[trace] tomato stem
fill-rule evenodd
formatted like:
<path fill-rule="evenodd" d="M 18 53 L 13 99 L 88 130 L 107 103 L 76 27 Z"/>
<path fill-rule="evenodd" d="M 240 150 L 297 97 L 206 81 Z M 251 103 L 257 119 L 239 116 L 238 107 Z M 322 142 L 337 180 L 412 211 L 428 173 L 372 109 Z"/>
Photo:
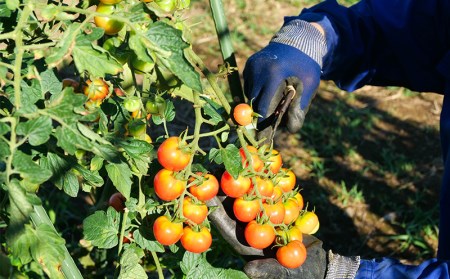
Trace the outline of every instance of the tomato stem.
<path fill-rule="evenodd" d="M 159 279 L 163 279 L 165 278 L 163 274 L 160 262 L 156 252 L 152 251 L 151 250 L 151 254 L 155 263 L 158 274 Z"/>

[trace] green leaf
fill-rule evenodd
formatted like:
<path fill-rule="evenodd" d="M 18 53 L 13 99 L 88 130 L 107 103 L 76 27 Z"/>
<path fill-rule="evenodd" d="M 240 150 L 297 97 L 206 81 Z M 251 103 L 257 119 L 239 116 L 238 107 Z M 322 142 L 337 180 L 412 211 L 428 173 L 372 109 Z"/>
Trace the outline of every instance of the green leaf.
<path fill-rule="evenodd" d="M 27 136 L 30 144 L 34 146 L 40 145 L 48 141 L 52 132 L 52 122 L 50 117 L 46 116 L 42 116 L 37 118 L 29 120 L 26 122 L 22 122 L 18 124 L 16 131 L 18 135 Z"/>
<path fill-rule="evenodd" d="M 32 157 L 22 152 L 17 150 L 14 154 L 13 161 L 14 170 L 20 173 L 20 176 L 25 179 L 32 183 L 37 184 L 41 184 L 46 181 L 50 178 L 52 174 L 49 170 L 42 167 L 35 163 L 32 159 Z"/>
<path fill-rule="evenodd" d="M 41 80 L 41 89 L 43 94 L 47 92 L 49 92 L 52 94 L 56 94 L 61 92 L 62 88 L 62 84 L 58 79 L 52 69 L 47 69 L 47 70 L 40 74 Z"/>
<path fill-rule="evenodd" d="M 213 101 L 207 98 L 201 98 L 206 101 L 206 103 L 203 107 L 203 112 L 211 118 L 209 120 L 213 122 L 214 124 L 218 124 L 219 122 L 223 121 L 223 118 L 221 114 L 225 113 L 224 112 L 224 109 L 219 105 Z"/>
<path fill-rule="evenodd" d="M 130 195 L 131 188 L 132 182 L 131 178 L 132 174 L 130 169 L 128 165 L 123 162 L 118 164 L 112 163 L 108 163 L 106 166 L 106 170 L 110 179 L 119 192 L 121 192 L 123 196 L 127 199 L 129 199 Z"/>
<path fill-rule="evenodd" d="M 70 56 L 71 51 L 75 44 L 75 37 L 79 34 L 80 30 L 80 23 L 76 22 L 70 24 L 67 29 L 63 32 L 58 44 L 54 47 L 49 49 L 50 53 L 45 60 L 49 67 L 52 68 L 57 66 L 64 61 L 64 57 Z"/>
<path fill-rule="evenodd" d="M 151 119 L 156 125 L 160 125 L 161 124 L 165 121 L 168 122 L 172 121 L 175 117 L 175 108 L 173 104 L 174 103 L 169 100 L 166 100 L 166 104 L 165 108 L 164 113 L 162 116 L 158 115 L 153 115 Z"/>
<path fill-rule="evenodd" d="M 99 51 L 95 49 L 91 46 L 76 46 L 73 50 L 73 56 L 75 64 L 79 72 L 83 72 L 86 71 L 97 77 L 103 77 L 107 74 L 115 75 L 123 71 L 122 65 L 116 60 L 112 57 L 106 53 Z"/>
<path fill-rule="evenodd" d="M 182 38 L 182 32 L 165 23 L 159 21 L 159 22 L 154 23 L 145 35 L 153 44 L 160 47 L 165 52 L 155 52 L 158 62 L 160 62 L 180 79 L 185 84 L 196 91 L 201 92 L 202 88 L 199 75 L 185 57 L 183 50 L 189 46 Z M 167 51 L 171 56 L 166 56 Z"/>
<path fill-rule="evenodd" d="M 98 134 L 93 131 L 85 125 L 81 124 L 83 123 L 78 122 L 77 125 L 78 128 L 82 135 L 83 135 L 87 138 L 94 140 L 100 143 L 110 145 L 111 143 L 105 139 L 103 138 Z"/>
<path fill-rule="evenodd" d="M 144 254 L 140 249 L 133 245 L 129 245 L 125 250 L 121 257 L 120 262 L 120 273 L 118 278 L 123 279 L 147 279 L 148 277 L 144 269 L 140 264 L 140 260 Z"/>
<path fill-rule="evenodd" d="M 1 122 L 0 123 L 0 135 L 4 135 L 10 131 L 10 126 L 5 123 Z"/>
<path fill-rule="evenodd" d="M 231 144 L 229 144 L 225 148 L 221 148 L 220 151 L 222 159 L 226 169 L 233 177 L 233 178 L 237 179 L 240 173 L 243 169 L 241 157 L 239 151 L 239 150 L 235 145 Z"/>
<path fill-rule="evenodd" d="M 61 126 L 56 129 L 55 136 L 57 139 L 57 145 L 64 149 L 68 153 L 73 155 L 78 149 L 88 150 L 88 151 L 93 149 L 93 144 L 86 138 L 81 135 L 78 131 L 74 125 L 70 126 Z"/>
<path fill-rule="evenodd" d="M 104 159 L 101 157 L 97 155 L 93 157 L 91 161 L 90 166 L 91 171 L 97 171 L 101 169 L 103 165 Z"/>
<path fill-rule="evenodd" d="M 24 223 L 28 222 L 30 214 L 33 211 L 33 207 L 28 198 L 26 192 L 18 180 L 14 179 L 10 183 L 8 192 L 10 205 L 10 209 L 9 210 L 11 226 L 15 226 L 17 225 L 21 227 Z"/>
<path fill-rule="evenodd" d="M 115 147 L 110 144 L 95 144 L 92 150 L 93 153 L 105 159 L 110 162 L 114 162 L 117 163 L 121 161 L 121 155 L 116 147 Z"/>
<path fill-rule="evenodd" d="M 206 279 L 210 278 L 225 279 L 248 279 L 244 272 L 236 270 L 219 268 L 215 268 L 208 263 L 206 259 L 205 254 L 200 254 L 185 252 L 180 267 L 182 271 L 186 276 L 186 279 Z"/>
<path fill-rule="evenodd" d="M 149 155 L 153 149 L 152 145 L 144 141 L 133 139 L 129 139 L 131 140 L 121 141 L 118 145 L 123 148 L 128 155 L 132 158 L 138 159 L 142 157 L 141 156 L 145 155 Z"/>
<path fill-rule="evenodd" d="M 43 95 L 41 91 L 41 87 L 39 82 L 36 78 L 31 81 L 31 85 L 28 85 L 23 79 L 21 82 L 21 89 L 20 93 L 21 99 L 21 106 L 18 112 L 20 114 L 32 113 L 36 111 L 37 107 L 34 105 L 37 101 L 43 98 Z M 12 92 L 10 95 L 10 100 L 13 104 L 16 92 Z"/>
<path fill-rule="evenodd" d="M 46 169 L 51 171 L 52 173 L 51 181 L 58 189 L 63 190 L 67 194 L 72 197 L 76 197 L 78 193 L 79 189 L 79 182 L 77 176 L 71 171 L 70 171 L 75 162 L 67 160 L 53 153 L 48 153 L 47 157 L 42 158 L 40 164 Z"/>
<path fill-rule="evenodd" d="M 109 207 L 106 213 L 103 211 L 97 211 L 93 214 L 87 217 L 83 222 L 83 229 L 86 240 L 91 241 L 92 245 L 102 248 L 109 249 L 115 247 L 118 243 L 118 237 L 120 221 L 120 214 L 113 207 Z"/>
<path fill-rule="evenodd" d="M 37 241 L 38 241 L 36 237 L 32 232 L 30 225 L 25 225 L 25 227 L 21 226 L 20 230 L 16 227 L 9 227 L 6 235 L 7 239 L 7 245 L 11 252 L 10 256 L 14 259 L 18 259 L 22 265 L 24 265 L 32 261 L 32 256 L 30 250 L 31 245 Z"/>
<path fill-rule="evenodd" d="M 135 230 L 133 234 L 133 237 L 137 245 L 141 246 L 140 247 L 149 251 L 151 251 L 163 253 L 165 250 L 162 244 L 155 240 L 150 240 L 146 238 L 142 235 L 141 234 L 139 230 Z"/>
<path fill-rule="evenodd" d="M 62 124 L 70 124 L 78 122 L 81 116 L 75 113 L 75 109 L 84 105 L 86 98 L 86 96 L 82 94 L 75 94 L 72 87 L 68 87 L 64 89 L 64 90 L 57 94 L 52 95 L 50 102 L 46 104 L 46 109 L 42 112 L 48 115 L 53 119 L 57 121 Z"/>
<path fill-rule="evenodd" d="M 6 157 L 10 155 L 10 149 L 8 143 L 0 139 L 0 170 L 1 168 L 1 163 Z"/>
<path fill-rule="evenodd" d="M 223 161 L 220 149 L 215 148 L 211 148 L 208 155 L 208 159 L 212 162 L 213 161 L 217 164 L 223 164 Z"/>
<path fill-rule="evenodd" d="M 78 164 L 74 166 L 74 169 L 80 173 L 84 180 L 93 186 L 99 187 L 103 185 L 104 184 L 104 180 L 103 179 L 99 174 L 98 172 L 94 172 L 84 168 L 84 167 Z"/>
<path fill-rule="evenodd" d="M 6 4 L 8 9 L 13 10 L 14 10 L 18 9 L 20 2 L 19 0 L 6 0 Z"/>

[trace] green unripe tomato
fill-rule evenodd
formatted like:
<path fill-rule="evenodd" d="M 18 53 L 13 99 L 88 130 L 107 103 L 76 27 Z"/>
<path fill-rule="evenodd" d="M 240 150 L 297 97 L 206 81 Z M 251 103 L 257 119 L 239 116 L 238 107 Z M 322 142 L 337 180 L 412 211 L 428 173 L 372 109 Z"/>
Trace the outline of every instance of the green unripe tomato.
<path fill-rule="evenodd" d="M 176 0 L 155 0 L 154 2 L 164 11 L 168 13 L 169 13 L 173 12 L 176 8 Z"/>
<path fill-rule="evenodd" d="M 133 56 L 131 60 L 131 64 L 132 68 L 138 72 L 143 73 L 147 73 L 151 72 L 154 68 L 156 63 L 152 62 L 143 61 L 139 59 L 134 55 Z"/>
<path fill-rule="evenodd" d="M 96 26 L 105 30 L 105 34 L 110 35 L 114 35 L 118 33 L 124 26 L 123 22 L 116 20 L 108 18 L 110 17 L 102 16 L 95 16 L 94 19 Z M 96 12 L 107 15 L 112 15 L 116 10 L 116 5 L 111 5 L 100 3 L 97 7 Z"/>
<path fill-rule="evenodd" d="M 123 0 L 100 0 L 101 3 L 111 5 L 116 4 L 122 1 Z"/>
<path fill-rule="evenodd" d="M 125 98 L 124 105 L 125 109 L 130 112 L 134 112 L 139 110 L 141 106 L 140 99 L 139 97 L 133 96 L 126 99 Z"/>
<path fill-rule="evenodd" d="M 165 109 L 166 104 L 164 98 L 163 98 L 159 96 L 153 96 L 148 99 L 145 105 L 145 106 L 147 113 L 156 115 L 163 114 Z"/>
<path fill-rule="evenodd" d="M 128 123 L 128 127 L 127 128 L 130 135 L 138 138 L 146 134 L 146 122 L 140 119 L 133 119 Z"/>

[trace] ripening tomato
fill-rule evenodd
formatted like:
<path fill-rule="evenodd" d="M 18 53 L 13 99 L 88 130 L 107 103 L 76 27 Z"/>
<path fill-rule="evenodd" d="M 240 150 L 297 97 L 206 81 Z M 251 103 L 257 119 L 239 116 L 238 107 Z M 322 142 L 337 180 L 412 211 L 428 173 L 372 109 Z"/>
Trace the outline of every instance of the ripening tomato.
<path fill-rule="evenodd" d="M 281 154 L 276 150 L 274 149 L 270 152 L 272 153 L 268 160 L 270 160 L 267 162 L 269 170 L 274 174 L 278 173 L 281 168 L 282 164 L 282 159 Z"/>
<path fill-rule="evenodd" d="M 63 89 L 67 87 L 72 87 L 75 93 L 76 92 L 80 89 L 80 84 L 77 80 L 70 78 L 65 78 L 62 80 L 63 88 Z"/>
<path fill-rule="evenodd" d="M 299 209 L 300 210 L 302 210 L 304 205 L 304 201 L 302 195 L 298 192 L 297 192 L 294 197 L 297 201 Z"/>
<path fill-rule="evenodd" d="M 153 228 L 153 233 L 157 241 L 163 245 L 171 245 L 176 243 L 181 237 L 183 233 L 183 224 L 180 222 L 173 222 L 166 216 L 164 215 L 157 218 L 154 223 Z"/>
<path fill-rule="evenodd" d="M 295 221 L 298 217 L 300 213 L 300 211 L 298 203 L 296 199 L 294 198 L 290 198 L 283 203 L 283 204 L 285 208 L 285 215 L 283 221 L 283 223 L 287 225 L 290 224 Z"/>
<path fill-rule="evenodd" d="M 287 268 L 297 268 L 301 266 L 305 261 L 307 256 L 307 252 L 306 248 L 302 242 L 297 240 L 295 240 L 290 242 L 286 245 L 279 248 L 276 253 L 276 258 L 281 265 Z"/>
<path fill-rule="evenodd" d="M 94 101 L 101 100 L 105 99 L 109 92 L 109 87 L 107 83 L 101 78 L 97 78 L 92 81 L 87 79 L 86 84 L 83 88 L 84 93 L 89 99 Z"/>
<path fill-rule="evenodd" d="M 180 138 L 176 137 L 169 137 L 162 143 L 158 149 L 157 153 L 157 157 L 160 164 L 165 168 L 169 170 L 175 171 L 179 171 L 184 169 L 189 163 L 191 158 L 191 153 L 183 149 L 184 142 L 181 142 Z"/>
<path fill-rule="evenodd" d="M 159 198 L 165 201 L 171 201 L 179 197 L 183 192 L 186 186 L 186 181 L 180 180 L 175 177 L 173 171 L 165 169 L 161 169 L 154 177 L 154 188 L 155 192 Z"/>
<path fill-rule="evenodd" d="M 220 185 L 223 192 L 230 197 L 235 198 L 241 197 L 242 196 L 247 193 L 251 185 L 251 181 L 250 178 L 239 175 L 237 179 L 234 179 L 232 175 L 227 171 L 225 171 L 222 176 L 221 179 Z"/>
<path fill-rule="evenodd" d="M 214 175 L 208 173 L 203 175 L 204 180 L 197 185 L 193 185 L 189 187 L 189 190 L 191 194 L 201 201 L 207 201 L 211 199 L 216 196 L 219 190 L 219 183 L 217 179 Z"/>
<path fill-rule="evenodd" d="M 126 199 L 125 198 L 120 192 L 115 192 L 117 193 L 112 194 L 108 202 L 109 206 L 112 206 L 116 211 L 121 212 L 123 211 L 125 207 L 125 203 Z"/>
<path fill-rule="evenodd" d="M 146 134 L 147 124 L 146 122 L 141 119 L 133 119 L 127 124 L 126 128 L 129 134 L 130 135 L 137 138 L 142 137 Z"/>
<path fill-rule="evenodd" d="M 251 106 L 245 103 L 241 103 L 236 106 L 233 111 L 233 117 L 237 124 L 242 126 L 246 126 L 252 123 L 253 117 L 253 110 Z"/>
<path fill-rule="evenodd" d="M 255 178 L 256 184 L 256 188 L 258 192 L 260 197 L 264 200 L 267 198 L 269 198 L 273 195 L 274 189 L 274 185 L 271 179 L 263 178 L 256 176 Z M 248 193 L 252 193 L 254 191 L 254 187 L 253 182 L 252 182 L 251 186 L 248 192 Z"/>
<path fill-rule="evenodd" d="M 138 111 L 141 107 L 141 102 L 139 97 L 135 96 L 131 96 L 126 98 L 123 103 L 124 107 L 127 111 L 132 112 Z"/>
<path fill-rule="evenodd" d="M 255 219 L 260 211 L 260 207 L 259 200 L 257 199 L 246 199 L 242 197 L 241 197 L 234 199 L 233 207 L 233 211 L 235 216 L 239 221 L 244 222 L 249 222 Z"/>
<path fill-rule="evenodd" d="M 100 28 L 104 29 L 105 34 L 110 35 L 114 35 L 118 33 L 124 26 L 124 22 L 114 19 L 112 19 L 106 16 L 95 16 L 94 19 L 95 25 Z M 96 12 L 106 15 L 111 15 L 115 12 L 117 8 L 116 5 L 111 5 L 100 3 L 97 7 Z"/>
<path fill-rule="evenodd" d="M 276 231 L 277 235 L 277 243 L 281 244 L 282 243 L 288 243 L 288 242 L 296 240 L 303 241 L 303 235 L 299 228 L 295 226 L 291 226 L 291 227 L 286 230 L 284 230 L 279 228 L 278 227 Z"/>
<path fill-rule="evenodd" d="M 319 221 L 318 217 L 314 212 L 310 211 L 306 211 L 300 216 L 299 216 L 295 222 L 295 226 L 296 226 L 305 234 L 312 234 L 316 233 L 319 228 Z"/>
<path fill-rule="evenodd" d="M 296 177 L 293 171 L 285 168 L 282 168 L 282 172 L 285 174 L 277 177 L 275 181 L 275 185 L 277 185 L 281 187 L 284 192 L 289 192 L 293 190 L 296 184 Z"/>
<path fill-rule="evenodd" d="M 261 214 L 265 213 L 265 214 L 273 224 L 282 224 L 285 216 L 285 208 L 282 202 L 280 201 L 278 202 L 273 204 L 263 203 L 264 211 L 265 212 L 261 212 Z"/>
<path fill-rule="evenodd" d="M 253 168 L 254 171 L 258 172 L 262 170 L 264 166 L 263 162 L 258 155 L 258 149 L 253 146 L 248 145 L 247 148 L 251 155 L 250 162 L 248 162 L 245 152 L 243 147 L 240 148 L 240 155 L 242 159 L 242 166 L 247 167 L 249 163 L 250 163 Z"/>
<path fill-rule="evenodd" d="M 189 197 L 185 197 L 183 201 L 183 216 L 193 222 L 197 224 L 201 224 L 206 218 L 208 214 L 208 208 L 205 203 L 201 202 L 196 203 Z"/>
<path fill-rule="evenodd" d="M 278 202 L 283 195 L 283 191 L 280 186 L 275 186 L 274 189 L 272 196 L 270 197 L 273 202 Z"/>
<path fill-rule="evenodd" d="M 164 11 L 168 13 L 170 13 L 174 11 L 176 7 L 176 0 L 154 0 L 155 3 Z"/>
<path fill-rule="evenodd" d="M 116 4 L 122 1 L 123 0 L 100 0 L 101 3 L 111 5 Z"/>
<path fill-rule="evenodd" d="M 212 237 L 210 231 L 206 227 L 202 227 L 199 232 L 193 230 L 191 227 L 188 226 L 184 228 L 182 237 L 181 238 L 181 243 L 184 248 L 188 251 L 194 253 L 200 253 L 204 252 L 209 249 L 212 243 Z"/>
<path fill-rule="evenodd" d="M 273 227 L 268 223 L 260 224 L 254 220 L 249 222 L 246 227 L 244 231 L 244 235 L 247 242 L 251 247 L 258 249 L 263 249 L 268 247 L 272 244 L 275 239 L 275 231 Z"/>

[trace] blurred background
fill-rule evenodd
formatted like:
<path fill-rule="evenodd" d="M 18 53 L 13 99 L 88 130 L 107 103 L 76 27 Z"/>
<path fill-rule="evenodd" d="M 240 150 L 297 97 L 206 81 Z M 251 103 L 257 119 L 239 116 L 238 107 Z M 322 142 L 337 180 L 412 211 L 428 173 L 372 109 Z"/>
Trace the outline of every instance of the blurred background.
<path fill-rule="evenodd" d="M 437 94 L 413 92 L 404 88 L 367 86 L 351 93 L 340 90 L 334 83 L 323 81 L 305 121 L 305 125 L 298 134 L 290 134 L 282 128 L 276 137 L 275 148 L 281 151 L 286 167 L 292 168 L 297 176 L 297 180 L 309 209 L 315 209 L 322 225 L 316 236 L 323 240 L 325 248 L 344 255 L 360 255 L 364 258 L 387 256 L 397 258 L 406 263 L 417 263 L 436 255 L 438 227 L 438 197 L 443 167 L 441 161 L 439 134 L 439 117 L 443 97 Z M 240 75 L 248 57 L 265 46 L 283 23 L 283 17 L 298 15 L 302 9 L 312 6 L 320 1 L 282 0 L 278 1 L 244 0 L 225 0 L 224 5 Z M 195 50 L 204 60 L 211 71 L 217 72 L 222 60 L 208 1 L 204 0 L 193 0 L 190 12 L 184 17 L 191 27 Z M 351 5 L 356 1 L 337 1 L 343 5 Z M 227 82 L 225 78 L 219 83 L 227 91 Z"/>

